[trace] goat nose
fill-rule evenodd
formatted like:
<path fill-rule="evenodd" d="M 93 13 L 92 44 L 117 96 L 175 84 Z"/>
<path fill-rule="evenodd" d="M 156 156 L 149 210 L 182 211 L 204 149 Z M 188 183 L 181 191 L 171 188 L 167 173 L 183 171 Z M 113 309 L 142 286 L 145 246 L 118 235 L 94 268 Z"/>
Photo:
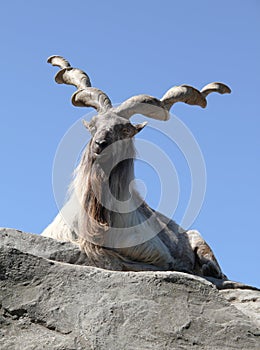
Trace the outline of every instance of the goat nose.
<path fill-rule="evenodd" d="M 108 145 L 108 142 L 107 141 L 103 139 L 104 140 L 97 140 L 95 141 L 96 147 L 97 145 L 100 152 Z M 98 151 L 97 153 L 99 153 Z"/>

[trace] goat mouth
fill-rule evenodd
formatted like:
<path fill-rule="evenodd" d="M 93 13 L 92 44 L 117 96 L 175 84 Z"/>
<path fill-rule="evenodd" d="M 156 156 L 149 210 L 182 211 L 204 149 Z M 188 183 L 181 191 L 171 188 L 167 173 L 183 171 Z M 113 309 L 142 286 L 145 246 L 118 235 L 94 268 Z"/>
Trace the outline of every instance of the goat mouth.
<path fill-rule="evenodd" d="M 94 152 L 94 155 L 95 159 L 100 160 L 98 161 L 108 160 L 109 157 L 110 159 L 111 155 L 111 154 L 107 152 L 104 151 L 100 153 Z"/>

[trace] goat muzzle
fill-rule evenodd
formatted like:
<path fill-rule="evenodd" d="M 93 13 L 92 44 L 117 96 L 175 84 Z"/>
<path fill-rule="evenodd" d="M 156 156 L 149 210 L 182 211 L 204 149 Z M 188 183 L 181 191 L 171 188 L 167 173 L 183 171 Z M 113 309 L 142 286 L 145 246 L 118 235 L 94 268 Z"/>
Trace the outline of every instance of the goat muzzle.
<path fill-rule="evenodd" d="M 99 140 L 95 140 L 93 147 L 93 150 L 95 154 L 100 155 L 101 155 L 102 151 L 108 146 L 108 141 L 104 139 L 99 139 L 101 140 L 97 139 Z"/>

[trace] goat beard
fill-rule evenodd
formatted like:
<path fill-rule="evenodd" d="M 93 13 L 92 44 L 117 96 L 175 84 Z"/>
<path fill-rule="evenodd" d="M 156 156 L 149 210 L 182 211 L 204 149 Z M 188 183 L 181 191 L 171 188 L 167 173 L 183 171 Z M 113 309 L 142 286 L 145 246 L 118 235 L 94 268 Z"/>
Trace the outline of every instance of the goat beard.
<path fill-rule="evenodd" d="M 108 235 L 114 227 L 118 228 L 118 224 L 122 228 L 127 225 L 129 213 L 120 213 L 120 203 L 115 205 L 115 199 L 120 202 L 130 199 L 129 185 L 134 178 L 134 166 L 135 150 L 131 138 L 128 142 L 120 143 L 120 148 L 115 147 L 111 153 L 111 159 L 98 159 L 91 153 L 91 143 L 88 144 L 87 148 L 75 173 L 74 186 L 80 205 L 78 219 L 78 231 L 79 237 L 86 239 L 95 244 L 103 246 L 105 241 L 106 231 Z M 111 164 L 116 165 L 111 170 Z"/>
<path fill-rule="evenodd" d="M 78 169 L 78 180 L 76 181 L 77 187 L 80 192 L 80 199 L 79 228 L 79 236 L 86 238 L 96 244 L 102 245 L 102 238 L 107 231 L 114 226 L 115 218 L 121 215 L 116 209 L 114 212 L 114 204 L 113 200 L 124 201 L 130 198 L 129 185 L 134 178 L 134 163 L 135 152 L 134 147 L 129 146 L 121 148 L 121 153 L 123 150 L 124 160 L 117 162 L 113 159 L 104 161 L 100 161 L 91 156 L 91 152 L 86 152 Z M 117 165 L 110 171 L 109 170 L 112 162 Z"/>

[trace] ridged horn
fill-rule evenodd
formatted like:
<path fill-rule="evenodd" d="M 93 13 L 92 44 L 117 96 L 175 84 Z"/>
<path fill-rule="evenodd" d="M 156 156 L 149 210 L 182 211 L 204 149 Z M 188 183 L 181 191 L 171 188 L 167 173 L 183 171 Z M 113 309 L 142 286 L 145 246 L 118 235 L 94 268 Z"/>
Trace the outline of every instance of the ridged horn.
<path fill-rule="evenodd" d="M 213 92 L 217 92 L 221 94 L 230 93 L 231 89 L 226 85 L 222 83 L 214 82 L 207 85 L 200 91 L 193 87 L 188 85 L 175 86 L 168 90 L 160 100 L 154 97 L 147 95 L 140 95 L 134 96 L 128 99 L 115 109 L 115 112 L 121 116 L 128 119 L 135 114 L 142 114 L 145 116 L 155 119 L 165 121 L 169 119 L 169 111 L 173 105 L 177 102 L 183 102 L 190 105 L 197 105 L 205 108 L 207 104 L 206 98 L 209 93 Z"/>
<path fill-rule="evenodd" d="M 137 114 L 141 114 L 148 117 L 159 120 L 163 120 L 165 121 L 169 119 L 169 113 L 164 107 L 161 101 L 154 97 L 147 95 L 138 95 L 130 98 L 125 101 L 119 106 L 115 109 L 115 113 L 119 114 L 123 118 L 130 119 L 132 115 Z"/>
<path fill-rule="evenodd" d="M 100 90 L 96 88 L 92 88 L 90 80 L 87 74 L 83 71 L 77 68 L 73 68 L 67 60 L 60 56 L 55 55 L 48 58 L 47 62 L 53 65 L 61 68 L 61 70 L 57 73 L 55 77 L 55 81 L 59 84 L 66 84 L 76 86 L 77 90 L 72 96 L 72 105 L 80 107 L 92 107 L 96 109 L 99 113 L 105 112 L 112 107 L 111 101 L 105 93 Z"/>
<path fill-rule="evenodd" d="M 169 89 L 161 99 L 161 101 L 164 107 L 165 108 L 169 111 L 173 104 L 177 102 L 183 102 L 187 104 L 194 105 L 198 105 L 202 107 L 202 108 L 206 108 L 207 102 L 205 98 L 200 92 L 200 91 L 195 88 L 191 86 L 186 85 L 182 85 L 180 86 L 176 86 Z"/>
<path fill-rule="evenodd" d="M 57 66 L 61 68 L 61 69 L 70 67 L 70 63 L 65 59 L 62 56 L 54 55 L 52 56 L 51 56 L 47 59 L 47 63 L 49 63 L 53 65 L 53 66 Z"/>
<path fill-rule="evenodd" d="M 222 94 L 231 93 L 231 89 L 226 85 L 222 83 L 217 82 L 213 82 L 213 83 L 208 84 L 201 89 L 201 91 L 202 95 L 206 97 L 209 94 L 213 92 L 216 92 Z"/>
<path fill-rule="evenodd" d="M 216 92 L 221 93 L 219 94 L 231 93 L 231 89 L 226 85 L 222 83 L 214 82 L 207 85 L 200 91 L 195 88 L 191 86 L 186 85 L 176 86 L 167 91 L 161 100 L 165 108 L 168 110 L 177 102 L 183 102 L 190 105 L 197 105 L 203 108 L 207 107 L 207 102 L 206 98 L 209 93 Z"/>

